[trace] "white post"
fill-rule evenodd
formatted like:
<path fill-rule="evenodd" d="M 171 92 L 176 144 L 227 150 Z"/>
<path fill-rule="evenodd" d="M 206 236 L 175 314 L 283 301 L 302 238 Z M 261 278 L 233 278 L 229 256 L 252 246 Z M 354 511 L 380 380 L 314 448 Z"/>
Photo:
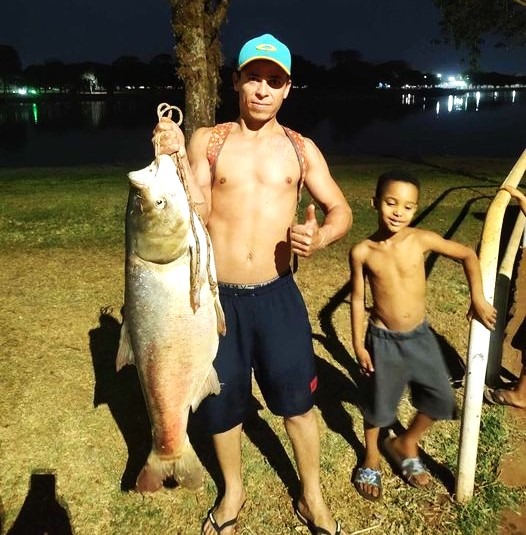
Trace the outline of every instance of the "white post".
<path fill-rule="evenodd" d="M 481 324 L 473 319 L 471 324 L 465 385 L 464 403 L 461 426 L 461 439 L 459 451 L 456 487 L 456 500 L 464 504 L 471 499 L 473 493 L 476 465 L 478 444 L 483 395 L 490 337 L 490 332 Z"/>
<path fill-rule="evenodd" d="M 490 332 L 476 320 L 472 320 L 470 328 L 465 386 L 464 404 L 462 416 L 456 486 L 456 498 L 461 504 L 470 500 L 473 494 L 480 423 L 490 338 Z M 497 270 L 499 247 L 502 224 L 506 207 L 510 199 L 510 195 L 505 191 L 499 191 L 488 209 L 482 235 L 480 251 L 480 261 L 482 273 L 484 294 L 487 300 L 493 303 Z M 526 168 L 526 150 L 525 150 L 503 184 L 508 184 L 517 187 Z"/>

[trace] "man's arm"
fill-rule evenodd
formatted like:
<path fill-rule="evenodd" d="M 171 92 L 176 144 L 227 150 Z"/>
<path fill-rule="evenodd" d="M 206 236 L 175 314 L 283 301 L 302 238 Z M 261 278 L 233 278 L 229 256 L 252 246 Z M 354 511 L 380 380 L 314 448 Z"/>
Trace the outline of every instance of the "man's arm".
<path fill-rule="evenodd" d="M 168 154 L 177 160 L 188 186 L 189 191 L 195 210 L 199 213 L 206 223 L 208 219 L 211 204 L 210 203 L 210 172 L 206 155 L 206 145 L 208 141 L 207 133 L 209 129 L 203 128 L 195 132 L 186 149 L 184 135 L 176 123 L 166 117 L 162 117 L 153 132 L 154 136 L 152 140 L 158 154 Z M 206 165 L 203 167 L 203 154 Z"/>
<path fill-rule="evenodd" d="M 291 243 L 293 252 L 300 256 L 307 257 L 311 256 L 313 252 L 326 246 L 344 236 L 352 226 L 352 211 L 341 190 L 332 177 L 325 159 L 316 145 L 309 139 L 305 138 L 305 149 L 306 167 L 305 186 L 322 209 L 324 216 L 323 224 L 319 226 L 316 219 L 313 204 L 307 208 L 305 223 L 293 225 L 291 229 Z"/>
<path fill-rule="evenodd" d="M 359 244 L 351 250 L 349 257 L 349 261 L 351 276 L 351 322 L 352 342 L 355 354 L 360 366 L 361 370 L 364 375 L 369 375 L 374 372 L 374 367 L 369 353 L 365 348 L 364 344 L 365 310 L 365 281 L 363 273 L 363 262 L 361 258 L 362 254 L 361 250 L 362 246 Z"/>

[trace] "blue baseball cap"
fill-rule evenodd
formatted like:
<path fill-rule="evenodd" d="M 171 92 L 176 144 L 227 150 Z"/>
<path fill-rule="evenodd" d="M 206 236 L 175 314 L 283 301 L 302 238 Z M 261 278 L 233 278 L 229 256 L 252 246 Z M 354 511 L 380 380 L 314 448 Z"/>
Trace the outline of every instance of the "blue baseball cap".
<path fill-rule="evenodd" d="M 265 34 L 247 41 L 240 50 L 238 61 L 238 70 L 240 70 L 249 63 L 256 60 L 268 60 L 278 64 L 290 77 L 291 67 L 291 54 L 287 46 L 270 34 Z"/>

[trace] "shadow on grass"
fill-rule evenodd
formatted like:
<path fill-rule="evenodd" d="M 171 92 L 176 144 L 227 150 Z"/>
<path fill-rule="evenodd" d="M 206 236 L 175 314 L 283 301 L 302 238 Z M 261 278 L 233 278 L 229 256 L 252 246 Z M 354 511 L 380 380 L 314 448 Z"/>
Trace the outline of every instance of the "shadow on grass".
<path fill-rule="evenodd" d="M 99 326 L 89 332 L 91 352 L 95 377 L 94 406 L 107 405 L 125 441 L 128 451 L 128 460 L 121 482 L 121 490 L 134 490 L 136 479 L 147 458 L 151 448 L 151 429 L 147 411 L 137 372 L 135 366 L 127 366 L 117 373 L 115 367 L 121 324 L 112 314 L 111 309 L 101 309 L 99 317 Z M 251 401 L 251 408 L 244 428 L 244 432 L 274 469 L 283 482 L 291 496 L 299 496 L 299 482 L 293 465 L 278 437 L 266 421 L 258 414 L 262 407 L 254 396 Z M 214 451 L 212 438 L 203 427 L 198 416 L 190 413 L 188 427 L 188 433 L 193 446 L 199 458 L 217 486 L 220 498 L 225 488 L 221 473 Z M 165 486 L 173 487 L 175 482 L 167 480 Z"/>
<path fill-rule="evenodd" d="M 56 479 L 54 473 L 44 473 L 40 471 L 31 474 L 29 490 L 21 509 L 12 527 L 8 530 L 7 535 L 39 535 L 43 534 L 64 535 L 69 535 L 73 534 L 67 508 L 56 497 Z M 0 524 L 0 532 L 3 532 L 1 522 Z"/>
<path fill-rule="evenodd" d="M 151 448 L 151 428 L 137 372 L 135 366 L 125 366 L 120 372 L 116 371 L 116 362 L 121 324 L 112 314 L 112 309 L 105 308 L 100 310 L 99 321 L 99 326 L 89 331 L 90 347 L 95 378 L 94 401 L 95 407 L 106 403 L 122 435 L 128 450 L 128 460 L 121 481 L 121 489 L 126 491 L 134 489 L 137 476 L 146 460 Z"/>

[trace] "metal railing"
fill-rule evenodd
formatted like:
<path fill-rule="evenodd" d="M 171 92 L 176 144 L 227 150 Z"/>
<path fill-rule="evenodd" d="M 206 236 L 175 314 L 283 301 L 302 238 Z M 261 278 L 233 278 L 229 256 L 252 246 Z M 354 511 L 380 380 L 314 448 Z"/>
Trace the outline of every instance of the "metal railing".
<path fill-rule="evenodd" d="M 462 503 L 469 501 L 473 495 L 483 396 L 490 350 L 491 332 L 475 319 L 470 324 L 464 400 L 461 424 L 461 432 L 456 483 L 456 500 Z M 482 273 L 484 295 L 497 309 L 499 319 L 493 337 L 498 347 L 502 347 L 504 328 L 503 322 L 507 313 L 507 305 L 512 271 L 524 227 L 525 219 L 521 212 L 513 231 L 500 266 L 498 264 L 501 233 L 505 212 L 512 196 L 504 190 L 499 190 L 489 207 L 484 224 L 479 255 Z M 519 158 L 502 185 L 518 186 L 526 170 L 526 149 Z M 497 284 L 497 272 L 502 283 Z"/>

